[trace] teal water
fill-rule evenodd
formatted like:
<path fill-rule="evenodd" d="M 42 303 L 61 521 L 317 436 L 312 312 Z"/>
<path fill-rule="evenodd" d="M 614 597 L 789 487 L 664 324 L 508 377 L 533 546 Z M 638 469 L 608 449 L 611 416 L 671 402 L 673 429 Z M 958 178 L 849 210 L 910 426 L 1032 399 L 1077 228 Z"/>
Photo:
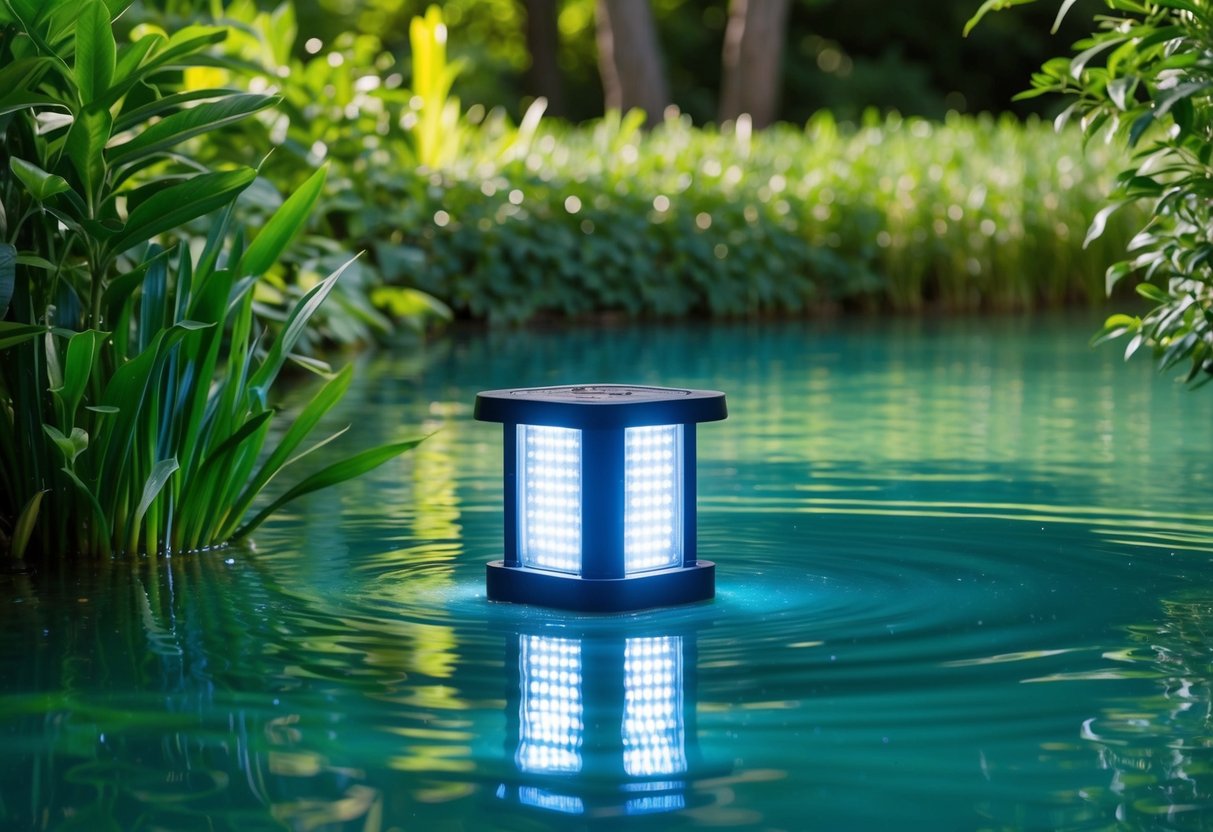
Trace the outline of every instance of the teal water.
<path fill-rule="evenodd" d="M 0 829 L 130 830 L 555 830 L 671 827 L 770 830 L 1213 829 L 1213 636 L 1212 395 L 1186 392 L 1144 363 L 1123 364 L 1115 348 L 1089 349 L 1093 319 L 965 320 L 608 328 L 458 335 L 367 359 L 343 414 L 358 445 L 434 432 L 420 448 L 362 480 L 299 504 L 264 527 L 253 548 L 0 578 Z M 483 564 L 500 553 L 500 427 L 470 420 L 476 390 L 593 380 L 716 388 L 729 394 L 730 420 L 699 428 L 700 554 L 718 563 L 718 598 L 703 605 L 623 616 L 581 616 L 491 604 L 483 599 Z M 642 648 L 669 660 L 649 681 L 669 703 L 665 721 L 636 722 L 625 691 L 645 682 L 631 657 Z M 563 728 L 580 739 L 543 757 L 527 717 L 543 697 L 579 707 Z M 545 648 L 575 657 L 579 673 L 540 691 L 527 662 Z M 620 738 L 645 729 L 655 735 L 639 765 Z"/>

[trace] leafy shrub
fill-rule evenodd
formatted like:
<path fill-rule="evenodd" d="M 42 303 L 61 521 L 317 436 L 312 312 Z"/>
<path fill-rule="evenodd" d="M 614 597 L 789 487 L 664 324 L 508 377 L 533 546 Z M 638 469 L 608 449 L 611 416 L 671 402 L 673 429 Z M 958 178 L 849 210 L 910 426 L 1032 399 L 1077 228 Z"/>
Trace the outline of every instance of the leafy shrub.
<path fill-rule="evenodd" d="M 786 125 L 751 134 L 744 122 L 731 129 L 696 128 L 677 117 L 644 134 L 636 117 L 611 116 L 591 126 L 572 127 L 546 122 L 527 140 L 505 145 L 487 128 L 461 160 L 440 169 L 414 171 L 393 221 L 396 237 L 424 254 L 416 285 L 450 303 L 462 315 L 517 322 L 538 314 L 578 315 L 612 309 L 634 315 L 753 315 L 835 307 L 910 310 L 931 306 L 952 310 L 1021 309 L 1103 297 L 1100 273 L 1127 238 L 1131 217 L 1117 217 L 1098 244 L 1082 249 L 1082 231 L 1102 203 L 1108 152 L 1083 154 L 1075 133 L 1054 134 L 1046 124 L 953 116 L 942 124 L 919 119 L 870 118 L 860 127 L 843 127 L 822 113 L 801 130 Z"/>
<path fill-rule="evenodd" d="M 1109 217 L 1127 205 L 1149 205 L 1144 225 L 1129 245 L 1130 258 L 1111 265 L 1105 276 L 1109 290 L 1130 273 L 1141 278 L 1136 291 L 1154 306 L 1144 315 L 1111 315 L 1097 341 L 1127 336 L 1126 359 L 1143 346 L 1152 348 L 1161 371 L 1186 363 L 1186 381 L 1201 385 L 1213 379 L 1213 242 L 1208 231 L 1213 227 L 1213 96 L 1213 8 L 1204 0 L 1105 0 L 1110 13 L 1097 19 L 1097 32 L 1075 44 L 1075 57 L 1050 59 L 1033 78 L 1027 97 L 1056 92 L 1075 98 L 1058 121 L 1077 120 L 1088 138 L 1119 139 L 1134 151 L 1130 164 L 1117 177 L 1115 190 L 1092 224 L 1088 239 L 1106 237 Z M 987 0 L 969 25 L 974 25 L 986 12 L 1012 4 L 1006 0 Z M 1059 23 L 1071 6 L 1066 2 L 1057 16 Z"/>
<path fill-rule="evenodd" d="M 246 534 L 283 501 L 358 474 L 415 445 L 412 440 L 368 451 L 309 476 L 247 522 L 243 517 L 260 490 L 287 464 L 323 414 L 338 400 L 350 381 L 349 369 L 331 376 L 263 461 L 259 456 L 274 412 L 267 404 L 270 389 L 315 310 L 334 287 L 339 271 L 317 283 L 292 307 L 276 335 L 264 334 L 253 312 L 253 290 L 304 222 L 324 187 L 324 171 L 314 173 L 267 221 L 247 246 L 235 220 L 236 199 L 258 176 L 252 168 L 216 165 L 209 170 L 185 152 L 188 141 L 274 105 L 274 98 L 224 89 L 181 89 L 176 84 L 184 68 L 226 35 L 219 27 L 188 27 L 170 35 L 153 30 L 118 48 L 111 21 L 124 4 L 112 0 L 11 1 L 0 6 L 0 366 L 0 533 L 16 558 L 29 549 L 45 555 L 196 549 Z M 185 226 L 217 212 L 205 240 L 191 240 Z"/>
<path fill-rule="evenodd" d="M 260 112 L 225 132 L 207 134 L 196 152 L 208 161 L 239 159 L 260 169 L 262 193 L 246 210 L 256 212 L 273 205 L 300 186 L 320 163 L 329 166 L 330 187 L 320 199 L 303 236 L 259 288 L 258 307 L 265 315 L 285 316 L 287 308 L 327 272 L 348 261 L 353 252 L 364 253 L 347 272 L 311 328 L 317 337 L 341 343 L 364 343 L 387 335 L 399 324 L 419 330 L 450 317 L 447 307 L 409 285 L 415 253 L 392 246 L 389 213 L 400 193 L 402 172 L 459 151 L 454 138 L 463 127 L 456 101 L 447 96 L 456 67 L 448 66 L 435 29 L 442 25 L 437 10 L 413 22 L 420 43 L 431 46 L 414 54 L 415 64 L 436 70 L 412 74 L 430 80 L 426 90 L 414 91 L 403 87 L 404 72 L 371 34 L 340 33 L 327 44 L 298 45 L 294 5 L 286 1 L 266 12 L 250 0 L 227 2 L 215 22 L 227 28 L 230 36 L 211 53 L 212 65 L 193 69 L 186 79 L 190 84 L 235 86 L 280 98 L 277 107 Z M 413 104 L 425 92 L 426 106 Z"/>

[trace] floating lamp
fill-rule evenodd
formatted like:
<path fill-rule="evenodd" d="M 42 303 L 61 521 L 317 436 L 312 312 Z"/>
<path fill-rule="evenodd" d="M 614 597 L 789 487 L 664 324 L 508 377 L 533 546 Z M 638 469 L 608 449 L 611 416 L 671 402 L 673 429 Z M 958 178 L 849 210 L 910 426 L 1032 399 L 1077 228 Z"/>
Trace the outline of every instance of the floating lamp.
<path fill-rule="evenodd" d="M 487 592 L 489 599 L 588 611 L 620 611 L 701 601 L 714 596 L 714 563 L 696 559 L 695 424 L 727 418 L 724 393 L 714 391 L 602 384 L 486 391 L 477 395 L 474 414 L 478 420 L 504 424 L 504 558 L 487 565 Z"/>

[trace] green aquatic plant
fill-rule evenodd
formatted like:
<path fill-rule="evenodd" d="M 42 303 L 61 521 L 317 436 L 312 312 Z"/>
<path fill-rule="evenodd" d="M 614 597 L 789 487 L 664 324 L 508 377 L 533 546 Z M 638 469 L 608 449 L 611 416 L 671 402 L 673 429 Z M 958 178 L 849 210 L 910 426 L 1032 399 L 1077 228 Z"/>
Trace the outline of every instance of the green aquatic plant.
<path fill-rule="evenodd" d="M 1058 118 L 1058 124 L 1077 120 L 1088 139 L 1114 140 L 1127 146 L 1133 154 L 1087 234 L 1088 243 L 1104 235 L 1110 217 L 1128 206 L 1148 205 L 1145 221 L 1128 246 L 1129 259 L 1120 259 L 1105 271 L 1108 290 L 1130 275 L 1140 278 L 1135 291 L 1152 305 L 1144 315 L 1118 314 L 1109 317 L 1096 343 L 1127 336 L 1126 360 L 1145 345 L 1154 352 L 1160 371 L 1186 365 L 1185 381 L 1199 386 L 1213 379 L 1213 243 L 1208 232 L 1213 225 L 1213 39 L 1213 6 L 1206 0 L 1104 0 L 1109 12 L 1095 19 L 1093 35 L 1074 44 L 1075 55 L 1048 60 L 1032 78 L 1032 87 L 1020 97 L 1057 93 L 1074 99 Z M 987 0 L 968 24 L 971 29 L 987 12 L 1034 0 Z M 1059 24 L 1075 3 L 1071 0 L 1062 4 L 1056 20 Z"/>
<path fill-rule="evenodd" d="M 112 22 L 127 4 L 121 0 L 9 1 L 0 6 L 0 390 L 0 545 L 15 557 L 197 549 L 244 537 L 285 501 L 363 473 L 418 443 L 412 439 L 369 450 L 312 474 L 247 519 L 258 495 L 283 468 L 333 437 L 303 448 L 308 435 L 350 384 L 350 368 L 334 373 L 319 361 L 298 361 L 330 377 L 267 454 L 262 454 L 274 413 L 269 393 L 319 305 L 333 291 L 341 269 L 311 287 L 272 331 L 253 312 L 257 286 L 302 227 L 325 186 L 325 170 L 318 170 L 279 207 L 246 245 L 237 200 L 258 178 L 254 168 L 200 162 L 189 153 L 191 140 L 275 105 L 273 96 L 181 85 L 182 71 L 225 37 L 224 28 L 191 26 L 171 34 L 150 28 L 119 48 Z"/>

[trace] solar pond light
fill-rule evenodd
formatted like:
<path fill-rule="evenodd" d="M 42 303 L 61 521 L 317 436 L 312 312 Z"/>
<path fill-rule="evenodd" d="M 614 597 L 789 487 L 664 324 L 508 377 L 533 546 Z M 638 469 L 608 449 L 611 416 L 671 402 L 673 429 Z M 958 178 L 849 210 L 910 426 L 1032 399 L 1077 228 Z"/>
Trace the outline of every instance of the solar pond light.
<path fill-rule="evenodd" d="M 487 565 L 487 592 L 489 599 L 577 610 L 610 612 L 689 603 L 714 597 L 714 563 L 696 559 L 695 424 L 727 418 L 724 393 L 715 391 L 600 384 L 486 391 L 477 394 L 474 415 L 478 420 L 504 424 L 504 558 Z"/>

